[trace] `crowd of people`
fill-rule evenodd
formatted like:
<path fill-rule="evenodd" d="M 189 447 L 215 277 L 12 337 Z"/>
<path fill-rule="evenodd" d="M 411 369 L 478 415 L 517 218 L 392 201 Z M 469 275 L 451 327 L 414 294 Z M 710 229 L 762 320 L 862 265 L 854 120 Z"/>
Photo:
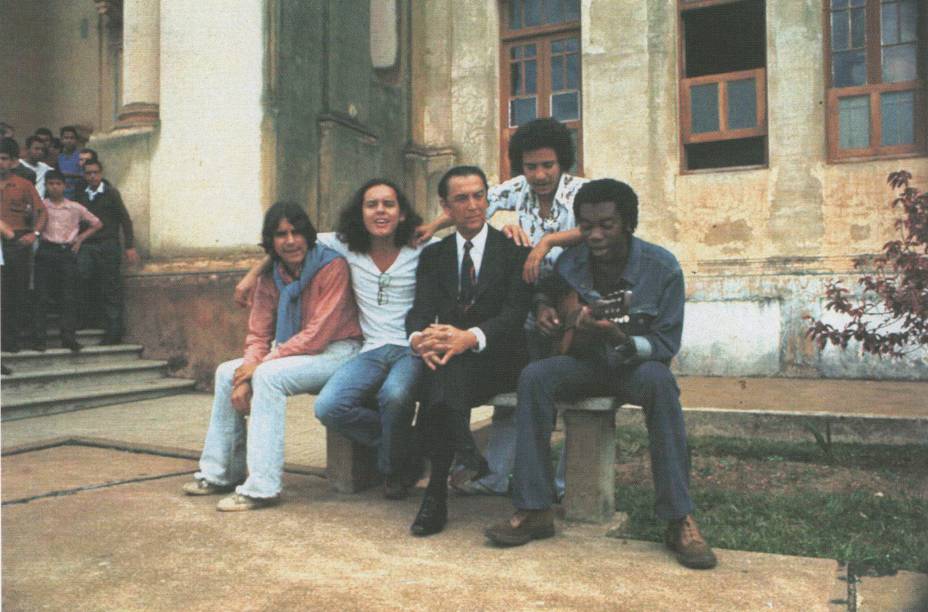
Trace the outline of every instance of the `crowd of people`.
<path fill-rule="evenodd" d="M 250 309 L 243 356 L 217 366 L 214 401 L 198 472 L 182 489 L 188 495 L 228 494 L 217 503 L 220 511 L 254 510 L 281 503 L 286 397 L 301 393 L 316 393 L 315 415 L 325 426 L 376 450 L 386 499 L 403 499 L 423 474 L 425 458 L 430 462 L 430 478 L 410 532 L 418 537 L 439 533 L 446 527 L 449 488 L 461 495 L 511 495 L 515 511 L 511 518 L 488 527 L 485 535 L 494 545 L 513 546 L 555 535 L 553 505 L 565 494 L 564 461 L 552 470 L 550 443 L 557 397 L 610 394 L 643 407 L 649 437 L 657 516 L 668 523 L 665 541 L 687 568 L 712 568 L 717 559 L 697 527 L 689 485 L 689 458 L 678 387 L 668 365 L 681 346 L 684 304 L 683 272 L 668 250 L 636 237 L 639 201 L 630 185 L 611 179 L 590 180 L 569 175 L 576 153 L 567 127 L 550 118 L 521 125 L 509 143 L 509 158 L 515 177 L 492 188 L 479 166 L 452 167 L 437 185 L 443 213 L 426 224 L 397 184 L 381 177 L 362 184 L 341 212 L 335 232 L 318 234 L 302 206 L 281 201 L 266 211 L 261 234 L 265 257 L 236 286 L 235 301 Z M 18 144 L 9 125 L 0 123 L 0 232 L 2 236 L 2 350 L 16 353 L 25 337 L 33 350 L 46 351 L 46 312 L 58 299 L 62 346 L 80 352 L 76 331 L 81 325 L 104 327 L 103 345 L 123 340 L 121 260 L 137 261 L 130 218 L 118 190 L 103 177 L 104 165 L 94 150 L 82 147 L 78 129 L 61 127 L 58 140 L 44 127 Z M 470 411 L 496 394 L 516 388 L 517 408 L 494 413 L 485 457 L 478 448 L 470 429 Z M 621 323 L 595 314 L 593 307 L 617 292 L 630 295 L 627 316 Z M 514 212 L 518 221 L 497 230 L 487 222 L 500 209 Z M 433 236 L 446 227 L 454 230 L 441 240 Z"/>
<path fill-rule="evenodd" d="M 555 534 L 553 507 L 566 486 L 550 461 L 550 439 L 555 421 L 555 399 L 563 395 L 613 395 L 642 406 L 649 435 L 657 517 L 668 522 L 665 542 L 687 568 L 714 568 L 716 557 L 697 527 L 689 485 L 689 459 L 679 391 L 669 366 L 682 337 L 684 291 L 682 270 L 670 251 L 636 237 L 638 197 L 629 185 L 612 179 L 586 180 L 568 174 L 576 155 L 567 127 L 550 118 L 523 124 L 510 141 L 509 158 L 516 177 L 492 188 L 479 166 L 457 166 L 448 171 L 437 186 L 443 214 L 425 224 L 396 183 L 378 178 L 361 185 L 342 211 L 335 232 L 318 234 L 301 206 L 285 202 L 274 204 L 263 217 L 262 244 L 268 256 L 237 284 L 235 301 L 251 308 L 243 357 L 220 365 L 216 370 L 214 403 L 197 474 L 182 488 L 187 495 L 225 494 L 216 505 L 219 511 L 248 511 L 281 503 L 286 396 L 316 393 L 315 414 L 324 425 L 361 444 L 376 448 L 386 499 L 403 499 L 423 472 L 424 457 L 430 461 L 430 479 L 410 530 L 415 537 L 436 534 L 446 528 L 449 488 L 463 495 L 510 493 L 516 510 L 509 519 L 487 527 L 486 538 L 500 547 L 520 545 Z M 517 409 L 494 414 L 486 458 L 480 453 L 470 430 L 470 410 L 502 390 L 517 389 Z M 591 308 L 616 291 L 631 295 L 627 323 L 597 317 Z M 496 210 L 514 210 L 519 222 L 497 231 L 487 221 Z M 455 230 L 441 240 L 432 236 L 446 226 Z"/>
<path fill-rule="evenodd" d="M 123 304 L 121 266 L 123 255 L 132 264 L 139 260 L 134 248 L 132 221 L 118 189 L 104 178 L 104 164 L 93 149 L 83 147 L 79 130 L 73 126 L 62 126 L 56 139 L 48 128 L 39 128 L 19 145 L 11 125 L 0 122 L 0 232 L 2 236 L 2 330 L 0 336 L 3 352 L 17 352 L 24 347 L 38 351 L 47 350 L 47 312 L 56 304 L 60 311 L 59 323 L 62 346 L 76 353 L 83 348 L 77 339 L 77 329 L 103 327 L 102 345 L 121 344 L 123 335 Z M 11 372 L 3 365 L 4 375 Z"/>

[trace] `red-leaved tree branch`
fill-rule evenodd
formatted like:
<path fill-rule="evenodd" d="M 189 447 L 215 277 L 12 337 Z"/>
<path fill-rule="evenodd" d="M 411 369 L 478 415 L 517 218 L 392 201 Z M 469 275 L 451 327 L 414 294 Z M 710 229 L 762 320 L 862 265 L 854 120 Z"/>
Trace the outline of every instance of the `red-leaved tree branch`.
<path fill-rule="evenodd" d="M 822 349 L 829 343 L 846 349 L 850 340 L 859 341 L 865 352 L 881 356 L 900 357 L 920 348 L 928 347 L 928 194 L 910 186 L 911 173 L 903 170 L 889 174 L 888 183 L 900 194 L 892 202 L 893 210 L 900 209 L 902 214 L 894 223 L 900 238 L 885 243 L 881 254 L 872 258 L 862 257 L 855 260 L 855 269 L 870 268 L 873 273 L 862 276 L 857 282 L 862 289 L 861 296 L 858 300 L 837 280 L 826 284 L 826 309 L 845 315 L 849 320 L 841 329 L 806 315 L 811 322 L 806 334 Z"/>

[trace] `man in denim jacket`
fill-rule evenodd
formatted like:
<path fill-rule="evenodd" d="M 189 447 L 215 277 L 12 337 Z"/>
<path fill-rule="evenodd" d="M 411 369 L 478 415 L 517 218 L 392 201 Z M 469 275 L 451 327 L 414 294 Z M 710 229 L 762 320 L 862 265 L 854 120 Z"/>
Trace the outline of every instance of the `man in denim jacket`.
<path fill-rule="evenodd" d="M 550 457 L 550 436 L 554 421 L 556 397 L 566 394 L 614 395 L 643 407 L 649 436 L 657 516 L 669 522 L 665 540 L 684 566 L 708 570 L 716 565 L 715 555 L 702 537 L 692 515 L 694 508 L 689 492 L 689 466 L 685 428 L 676 381 L 668 366 L 681 345 L 685 293 L 683 273 L 675 257 L 663 248 L 634 237 L 638 213 L 637 195 L 627 184 L 605 178 L 585 184 L 574 197 L 574 213 L 585 242 L 562 253 L 551 276 L 540 285 L 533 301 L 540 331 L 556 337 L 564 328 L 555 306 L 563 295 L 576 291 L 582 305 L 576 320 L 575 340 L 568 353 L 534 362 L 521 372 L 518 388 L 517 426 L 518 432 L 512 501 L 517 511 L 511 519 L 487 529 L 487 538 L 499 545 L 519 545 L 555 534 L 551 506 L 555 495 Z M 594 318 L 589 306 L 608 294 L 622 290 L 632 290 L 629 323 L 621 325 Z"/>

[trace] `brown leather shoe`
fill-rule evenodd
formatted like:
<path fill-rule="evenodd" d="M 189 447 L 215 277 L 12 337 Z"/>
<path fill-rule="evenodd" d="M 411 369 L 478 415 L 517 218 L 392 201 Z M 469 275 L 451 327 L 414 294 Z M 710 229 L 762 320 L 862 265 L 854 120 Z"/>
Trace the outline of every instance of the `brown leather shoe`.
<path fill-rule="evenodd" d="M 711 548 L 702 536 L 695 520 L 690 514 L 682 519 L 669 523 L 665 535 L 665 545 L 675 552 L 678 562 L 686 567 L 694 569 L 713 569 L 717 564 L 717 560 Z"/>
<path fill-rule="evenodd" d="M 534 539 L 542 539 L 551 537 L 555 535 L 554 518 L 553 510 L 549 508 L 542 510 L 519 510 L 507 521 L 495 525 L 485 530 L 485 534 L 488 539 L 498 546 L 516 546 L 523 545 Z"/>

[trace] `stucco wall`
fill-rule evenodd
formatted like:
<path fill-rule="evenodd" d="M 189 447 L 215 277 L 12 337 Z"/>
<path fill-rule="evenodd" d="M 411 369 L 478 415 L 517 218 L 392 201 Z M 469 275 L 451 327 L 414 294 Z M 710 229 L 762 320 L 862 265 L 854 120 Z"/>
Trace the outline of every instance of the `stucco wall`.
<path fill-rule="evenodd" d="M 48 127 L 56 134 L 62 125 L 78 124 L 100 129 L 100 80 L 98 18 L 93 2 L 65 0 L 0 0 L 0 81 L 3 85 L 0 95 L 0 119 L 16 126 L 16 137 L 20 144 L 39 127 Z M 112 97 L 103 99 L 111 104 L 103 110 L 113 117 Z"/>
<path fill-rule="evenodd" d="M 265 17 L 263 0 L 243 0 L 231 3 L 220 0 L 209 0 L 195 3 L 163 3 L 161 14 L 161 64 L 160 137 L 152 157 L 151 172 L 150 249 L 155 257 L 171 257 L 213 253 L 222 254 L 253 245 L 262 217 L 261 200 L 263 175 L 261 141 Z"/>
<path fill-rule="evenodd" d="M 681 172 L 679 140 L 677 11 L 675 3 L 658 0 L 636 3 L 584 0 L 581 4 L 584 134 L 584 167 L 588 177 L 616 177 L 632 184 L 641 201 L 639 236 L 671 248 L 686 271 L 689 303 L 684 345 L 676 367 L 691 374 L 829 376 L 834 377 L 928 378 L 928 364 L 915 358 L 903 363 L 866 359 L 854 351 L 820 353 L 805 337 L 804 315 L 820 316 L 823 282 L 842 275 L 853 285 L 853 257 L 877 251 L 894 233 L 886 175 L 899 167 L 911 170 L 916 184 L 928 188 L 928 157 L 834 164 L 826 160 L 821 1 L 767 2 L 767 59 L 768 165 L 763 168 Z M 430 74 L 413 83 L 433 98 L 434 107 L 421 110 L 413 133 L 439 143 L 442 130 L 461 162 L 480 164 L 493 175 L 498 163 L 498 16 L 495 2 L 453 3 L 448 24 L 440 7 L 430 9 L 440 32 L 451 32 L 451 46 L 430 34 L 432 46 L 419 54 L 430 62 Z M 447 58 L 452 83 L 450 127 L 438 92 L 443 58 Z"/>

